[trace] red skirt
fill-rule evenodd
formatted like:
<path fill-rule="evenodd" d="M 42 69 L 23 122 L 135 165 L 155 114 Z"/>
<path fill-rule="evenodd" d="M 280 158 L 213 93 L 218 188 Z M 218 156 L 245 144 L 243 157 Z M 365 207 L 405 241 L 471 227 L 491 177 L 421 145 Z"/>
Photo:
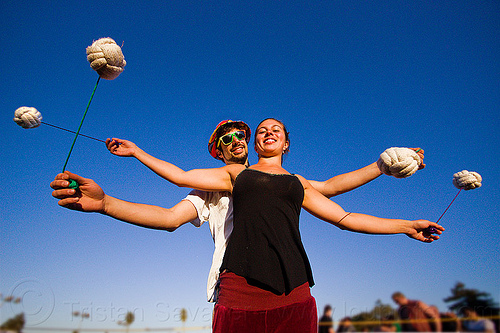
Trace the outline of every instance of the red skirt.
<path fill-rule="evenodd" d="M 212 328 L 213 333 L 230 333 L 234 332 L 243 333 L 316 333 L 318 328 L 317 313 L 315 299 L 311 296 L 308 282 L 296 288 L 289 295 L 279 295 L 248 284 L 245 278 L 226 272 L 220 275 L 220 289 L 218 301 L 215 307 Z"/>

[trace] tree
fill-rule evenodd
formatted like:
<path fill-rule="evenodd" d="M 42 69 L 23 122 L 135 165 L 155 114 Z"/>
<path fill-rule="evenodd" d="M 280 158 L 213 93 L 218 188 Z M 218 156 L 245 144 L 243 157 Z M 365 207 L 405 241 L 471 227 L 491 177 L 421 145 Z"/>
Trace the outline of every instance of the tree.
<path fill-rule="evenodd" d="M 497 306 L 494 301 L 490 296 L 490 294 L 485 292 L 481 292 L 475 289 L 467 289 L 463 283 L 457 282 L 451 290 L 452 295 L 444 299 L 444 302 L 448 303 L 453 302 L 449 307 L 449 309 L 459 314 L 461 308 L 469 307 L 474 309 L 480 316 L 488 315 L 491 310 Z"/>
<path fill-rule="evenodd" d="M 366 328 L 370 329 L 370 330 L 380 325 L 381 321 L 386 319 L 389 316 L 395 314 L 395 309 L 391 305 L 382 303 L 381 300 L 377 300 L 374 307 L 371 311 L 363 312 L 356 315 L 352 316 L 352 321 L 357 331 L 362 331 Z M 358 324 L 355 322 L 366 322 Z"/>
<path fill-rule="evenodd" d="M 460 314 L 461 310 L 467 307 L 473 309 L 479 316 L 491 318 L 495 323 L 497 332 L 500 332 L 500 322 L 499 318 L 500 310 L 494 300 L 491 298 L 489 293 L 479 291 L 475 289 L 467 289 L 463 283 L 457 282 L 451 290 L 452 295 L 443 300 L 448 303 L 453 302 L 448 308 L 458 314 Z"/>
<path fill-rule="evenodd" d="M 187 319 L 187 310 L 183 308 L 180 311 L 180 318 L 183 324 L 182 323 L 183 327 L 183 331 L 185 331 L 185 323 Z"/>
<path fill-rule="evenodd" d="M 126 332 L 130 331 L 129 330 L 129 326 L 134 322 L 135 318 L 135 316 L 133 312 L 128 311 L 126 314 L 125 319 L 124 321 L 119 321 L 118 324 L 126 327 Z"/>
<path fill-rule="evenodd" d="M 19 332 L 23 329 L 25 322 L 24 313 L 21 313 L 12 318 L 9 319 L 0 326 L 0 329 L 6 330 L 10 330 L 14 331 Z"/>
<path fill-rule="evenodd" d="M 88 313 L 76 311 L 75 311 L 71 314 L 75 317 L 79 317 L 81 318 L 80 322 L 79 320 L 78 329 L 75 330 L 71 333 L 79 333 L 84 319 L 86 319 L 90 318 L 90 314 Z"/>

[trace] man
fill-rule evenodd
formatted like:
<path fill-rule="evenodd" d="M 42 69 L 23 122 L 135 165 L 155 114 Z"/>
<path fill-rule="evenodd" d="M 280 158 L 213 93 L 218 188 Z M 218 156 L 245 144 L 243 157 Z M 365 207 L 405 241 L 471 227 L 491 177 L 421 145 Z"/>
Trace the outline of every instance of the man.
<path fill-rule="evenodd" d="M 495 333 L 495 323 L 488 319 L 484 318 L 480 318 L 476 311 L 470 307 L 466 307 L 460 310 L 465 318 L 462 325 L 464 331 L 469 332 L 482 332 Z"/>
<path fill-rule="evenodd" d="M 337 333 L 350 332 L 356 332 L 356 330 L 352 322 L 352 321 L 351 317 L 345 317 L 340 320 L 339 325 L 337 329 Z"/>
<path fill-rule="evenodd" d="M 398 313 L 399 317 L 402 320 L 401 325 L 402 332 L 442 332 L 442 326 L 439 313 L 434 307 L 430 306 L 419 300 L 410 300 L 405 297 L 405 295 L 400 292 L 396 292 L 391 296 L 394 302 L 399 305 Z"/>
<path fill-rule="evenodd" d="M 206 192 L 194 189 L 186 198 L 170 209 L 156 206 L 134 203 L 118 199 L 105 194 L 103 190 L 93 181 L 69 172 L 57 176 L 50 186 L 54 189 L 53 196 L 60 199 L 59 205 L 71 209 L 89 212 L 98 212 L 129 223 L 148 228 L 171 231 L 188 222 L 198 227 L 208 220 L 215 246 L 214 253 L 207 285 L 207 297 L 210 302 L 215 302 L 219 269 L 223 259 L 228 239 L 232 231 L 232 201 L 230 192 Z M 247 124 L 241 121 L 226 120 L 219 123 L 209 139 L 209 152 L 211 156 L 222 161 L 226 164 L 232 164 L 236 163 L 248 165 L 248 144 L 251 132 Z M 130 141 L 117 139 L 108 140 L 107 145 L 109 150 L 117 156 L 134 157 L 160 176 L 179 186 L 183 186 L 182 176 L 193 171 L 184 171 L 172 164 L 153 157 L 140 149 Z M 363 168 L 346 174 L 334 177 L 324 182 L 311 181 L 312 185 L 325 196 L 330 197 L 352 190 L 376 178 L 382 174 L 375 162 Z M 79 185 L 79 190 L 67 189 L 69 179 L 75 180 Z M 418 153 L 423 160 L 423 150 Z M 421 169 L 426 165 L 422 164 Z"/>
<path fill-rule="evenodd" d="M 319 320 L 318 331 L 318 333 L 334 333 L 333 324 L 333 320 L 332 315 L 333 313 L 331 305 L 330 306 L 329 304 L 324 307 L 324 311 L 322 316 Z"/>

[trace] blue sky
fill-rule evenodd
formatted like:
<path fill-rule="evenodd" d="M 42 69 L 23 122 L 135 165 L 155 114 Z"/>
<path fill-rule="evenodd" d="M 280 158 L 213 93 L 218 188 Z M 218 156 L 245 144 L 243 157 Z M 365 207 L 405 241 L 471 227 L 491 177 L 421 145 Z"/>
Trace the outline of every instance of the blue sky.
<path fill-rule="evenodd" d="M 441 1 L 437 2 L 363 1 L 148 1 L 72 1 L 66 2 L 4 1 L 0 5 L 3 20 L 0 24 L 2 95 L 0 199 L 0 293 L 23 296 L 22 304 L 3 304 L 0 315 L 1 322 L 24 310 L 28 326 L 77 328 L 79 319 L 71 317 L 72 310 L 92 312 L 81 327 L 115 328 L 127 310 L 136 312 L 135 328 L 180 326 L 178 308 L 188 309 L 188 326 L 209 326 L 212 306 L 206 302 L 205 288 L 213 247 L 208 226 L 197 229 L 187 224 L 173 233 L 142 229 L 96 214 L 84 214 L 60 208 L 51 196 L 50 181 L 61 171 L 74 135 L 44 125 L 26 131 L 11 121 L 19 106 L 34 106 L 42 113 L 44 122 L 76 130 L 98 77 L 86 60 L 85 48 L 98 38 L 111 37 L 122 45 L 127 65 L 117 80 L 100 82 L 81 132 L 98 138 L 117 137 L 131 140 L 152 154 L 187 169 L 221 165 L 207 154 L 207 141 L 215 125 L 222 119 L 243 119 L 253 128 L 267 116 L 283 120 L 291 133 L 291 151 L 283 165 L 290 171 L 318 181 L 374 163 L 382 151 L 393 146 L 424 147 L 427 167 L 406 180 L 383 176 L 359 189 L 332 199 L 348 210 L 382 217 L 437 220 L 458 191 L 451 183 L 453 174 L 464 169 L 481 173 L 484 186 L 474 191 L 463 191 L 440 222 L 447 228 L 441 239 L 433 244 L 418 243 L 403 236 L 369 236 L 344 232 L 303 212 L 301 219 L 302 238 L 312 264 L 316 285 L 311 289 L 320 311 L 327 302 L 334 307 L 334 320 L 372 308 L 377 299 L 394 306 L 389 296 L 396 290 L 447 310 L 443 301 L 457 281 L 500 299 L 498 182 L 500 85 L 500 3 L 496 1 Z M 96 180 L 108 194 L 122 199 L 171 207 L 190 191 L 164 182 L 135 160 L 112 156 L 100 142 L 79 138 L 66 169 Z M 250 162 L 257 162 L 252 150 Z"/>

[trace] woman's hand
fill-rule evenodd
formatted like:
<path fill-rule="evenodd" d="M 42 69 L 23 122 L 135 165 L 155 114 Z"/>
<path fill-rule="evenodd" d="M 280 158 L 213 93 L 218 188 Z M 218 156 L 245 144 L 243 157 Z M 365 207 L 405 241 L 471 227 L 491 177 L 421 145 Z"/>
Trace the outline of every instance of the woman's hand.
<path fill-rule="evenodd" d="M 423 161 L 424 159 L 424 150 L 421 148 L 408 148 L 415 151 L 420 158 L 421 160 L 421 164 L 419 166 L 418 170 L 424 169 L 426 165 L 425 164 Z"/>
<path fill-rule="evenodd" d="M 430 243 L 435 240 L 439 239 L 439 235 L 446 229 L 436 223 L 425 220 L 416 220 L 411 222 L 412 224 L 409 231 L 405 233 L 408 237 L 413 238 L 420 241 Z M 428 230 L 429 227 L 434 227 L 437 234 L 431 234 Z"/>

